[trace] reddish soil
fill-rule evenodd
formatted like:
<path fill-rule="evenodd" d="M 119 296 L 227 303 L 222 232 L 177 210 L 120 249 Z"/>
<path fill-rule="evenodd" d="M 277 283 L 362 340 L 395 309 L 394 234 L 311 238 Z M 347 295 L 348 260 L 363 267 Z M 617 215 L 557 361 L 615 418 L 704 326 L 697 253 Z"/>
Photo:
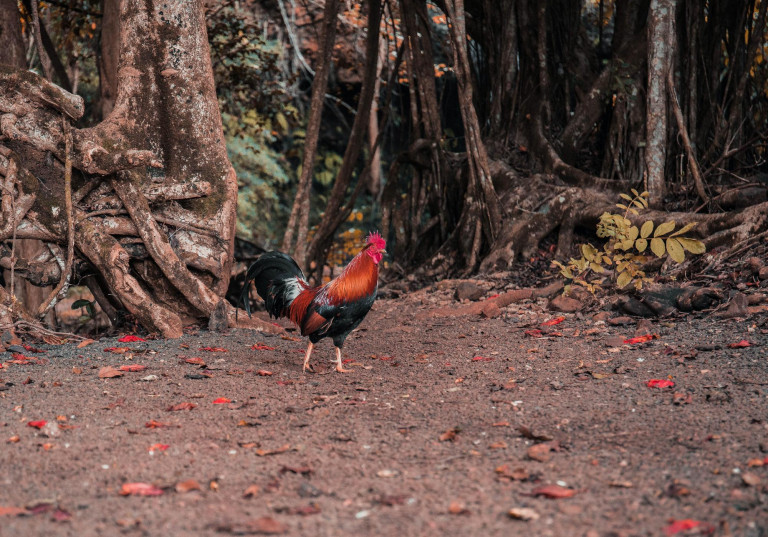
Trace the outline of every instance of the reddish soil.
<path fill-rule="evenodd" d="M 348 338 L 345 353 L 351 373 L 339 374 L 331 370 L 332 345 L 324 340 L 315 350 L 316 375 L 300 371 L 305 341 L 239 330 L 224 334 L 197 331 L 177 340 L 118 343 L 111 337 L 78 349 L 76 343 L 41 347 L 44 353 L 24 352 L 31 360 L 0 356 L 0 536 L 45 536 L 286 534 L 291 536 L 424 535 L 648 536 L 710 534 L 754 537 L 768 535 L 768 353 L 765 314 L 734 320 L 686 317 L 648 325 L 608 325 L 587 315 L 567 314 L 559 325 L 541 326 L 559 315 L 545 310 L 544 300 L 510 304 L 496 318 L 418 316 L 429 309 L 450 303 L 449 291 L 426 291 L 395 300 L 379 300 L 361 328 Z M 99 379 L 101 368 L 143 364 L 147 369 Z M 156 496 L 120 495 L 123 485 L 144 482 Z M 626 339 L 649 332 L 659 337 L 643 343 L 623 344 Z M 674 388 L 648 388 L 651 379 L 674 381 Z M 512 508 L 535 519 L 521 521 L 507 514 Z M 121 345 L 132 350 L 121 355 L 104 350 Z M 194 403 L 192 410 L 167 410 L 182 403 Z M 50 422 L 40 430 L 27 423 L 39 420 Z M 222 347 L 227 352 L 205 351 L 202 347 Z M 147 428 L 152 419 L 168 426 Z M 184 361 L 200 357 L 206 366 Z M 744 339 L 750 346 L 729 348 Z M 257 342 L 273 348 L 251 349 Z"/>

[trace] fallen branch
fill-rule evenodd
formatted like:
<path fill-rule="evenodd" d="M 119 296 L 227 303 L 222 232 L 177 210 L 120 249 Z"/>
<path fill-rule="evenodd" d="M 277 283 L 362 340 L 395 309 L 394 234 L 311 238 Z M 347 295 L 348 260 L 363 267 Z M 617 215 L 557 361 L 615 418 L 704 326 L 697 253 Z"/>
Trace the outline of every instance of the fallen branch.
<path fill-rule="evenodd" d="M 546 298 L 551 296 L 562 290 L 563 286 L 562 281 L 558 281 L 542 288 L 531 288 L 508 291 L 496 297 L 477 302 L 464 306 L 450 306 L 426 311 L 416 315 L 416 320 L 421 320 L 433 317 L 453 317 L 471 315 L 479 315 L 490 310 L 487 308 L 502 308 L 514 303 L 540 298 Z"/>

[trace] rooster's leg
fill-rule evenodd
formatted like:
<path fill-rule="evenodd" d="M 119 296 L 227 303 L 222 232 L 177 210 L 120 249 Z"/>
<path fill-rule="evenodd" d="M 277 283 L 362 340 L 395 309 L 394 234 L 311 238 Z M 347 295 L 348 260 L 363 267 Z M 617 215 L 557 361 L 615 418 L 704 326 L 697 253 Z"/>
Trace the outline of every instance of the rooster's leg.
<path fill-rule="evenodd" d="M 344 373 L 345 372 L 352 372 L 350 371 L 352 370 L 343 368 L 342 364 L 341 349 L 340 347 L 335 347 L 337 359 L 336 362 L 336 371 Z"/>
<path fill-rule="evenodd" d="M 313 370 L 309 364 L 310 357 L 313 349 L 313 343 L 311 342 L 310 341 L 306 352 L 304 361 L 303 366 L 303 372 L 306 372 L 308 370 L 313 371 Z"/>

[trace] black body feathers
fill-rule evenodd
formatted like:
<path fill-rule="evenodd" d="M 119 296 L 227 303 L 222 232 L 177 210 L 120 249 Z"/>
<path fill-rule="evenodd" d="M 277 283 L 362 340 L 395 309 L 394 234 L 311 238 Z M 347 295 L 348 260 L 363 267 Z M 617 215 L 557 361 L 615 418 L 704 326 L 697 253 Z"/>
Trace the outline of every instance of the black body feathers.
<path fill-rule="evenodd" d="M 263 253 L 248 269 L 240 299 L 247 313 L 251 314 L 249 295 L 249 282 L 254 281 L 259 295 L 265 302 L 267 311 L 274 317 L 282 316 L 300 290 L 296 278 L 306 283 L 305 277 L 300 267 L 290 256 L 278 251 Z"/>

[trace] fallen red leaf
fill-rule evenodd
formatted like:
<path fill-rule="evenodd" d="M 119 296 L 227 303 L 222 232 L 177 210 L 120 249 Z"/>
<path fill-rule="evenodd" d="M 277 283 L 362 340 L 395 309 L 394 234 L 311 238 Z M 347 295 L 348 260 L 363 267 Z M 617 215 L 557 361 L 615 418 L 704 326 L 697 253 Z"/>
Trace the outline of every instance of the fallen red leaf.
<path fill-rule="evenodd" d="M 27 344 L 22 344 L 23 348 L 29 352 L 36 353 L 44 353 L 48 351 L 42 350 L 40 349 Z"/>
<path fill-rule="evenodd" d="M 26 356 L 20 353 L 12 353 L 12 359 L 7 361 L 7 363 L 15 364 L 20 365 L 26 365 L 31 363 L 40 365 L 47 363 L 47 359 L 43 359 Z"/>
<path fill-rule="evenodd" d="M 526 330 L 524 333 L 525 335 L 533 337 L 541 337 L 542 335 L 542 331 L 538 329 L 532 329 L 530 330 Z"/>
<path fill-rule="evenodd" d="M 20 507 L 10 506 L 0 506 L 0 516 L 14 516 L 30 514 L 28 510 L 24 508 Z"/>
<path fill-rule="evenodd" d="M 455 515 L 467 515 L 471 513 L 466 507 L 464 503 L 459 501 L 453 500 L 455 501 L 450 502 L 448 509 L 448 513 Z"/>
<path fill-rule="evenodd" d="M 121 371 L 130 372 L 137 372 L 144 371 L 147 367 L 143 365 L 136 364 L 133 364 L 129 365 L 124 365 L 119 367 L 120 372 Z"/>
<path fill-rule="evenodd" d="M 277 383 L 277 385 L 284 386 L 291 385 L 295 384 L 295 381 L 291 380 L 287 380 L 283 381 L 282 380 L 278 380 Z"/>
<path fill-rule="evenodd" d="M 652 388 L 663 388 L 674 387 L 675 383 L 672 381 L 664 379 L 652 379 L 646 382 L 647 387 Z"/>
<path fill-rule="evenodd" d="M 227 398 L 221 397 L 216 399 L 213 402 L 213 404 L 226 404 L 231 402 L 231 400 Z"/>
<path fill-rule="evenodd" d="M 195 490 L 200 491 L 203 489 L 197 481 L 193 479 L 190 479 L 185 481 L 177 483 L 175 487 L 176 492 L 180 493 L 184 493 L 189 492 Z"/>
<path fill-rule="evenodd" d="M 276 348 L 267 345 L 263 343 L 259 342 L 251 346 L 252 351 L 253 350 L 273 350 Z"/>
<path fill-rule="evenodd" d="M 58 507 L 52 514 L 52 519 L 57 522 L 64 522 L 68 521 L 72 518 L 72 514 L 65 510 Z"/>
<path fill-rule="evenodd" d="M 167 411 L 172 411 L 191 410 L 198 406 L 197 404 L 189 402 L 182 402 L 171 406 L 167 408 Z"/>
<path fill-rule="evenodd" d="M 504 464 L 494 469 L 500 479 L 513 480 L 525 481 L 529 479 L 530 475 L 528 471 L 524 468 L 519 468 L 511 469 L 508 464 Z"/>
<path fill-rule="evenodd" d="M 455 427 L 447 430 L 440 435 L 439 440 L 442 442 L 451 441 L 451 442 L 455 441 L 456 437 L 460 433 L 461 429 Z"/>
<path fill-rule="evenodd" d="M 157 428 L 170 427 L 173 425 L 166 423 L 157 421 L 153 419 L 153 420 L 146 422 L 145 427 L 148 428 Z"/>
<path fill-rule="evenodd" d="M 742 340 L 736 343 L 732 343 L 727 346 L 730 348 L 740 348 L 747 347 L 751 346 L 751 343 L 747 340 Z"/>
<path fill-rule="evenodd" d="M 148 448 L 148 451 L 164 451 L 168 449 L 170 445 L 166 444 L 162 444 L 158 443 L 153 445 Z"/>
<path fill-rule="evenodd" d="M 258 370 L 256 373 L 257 375 L 262 376 L 272 376 L 273 374 L 273 372 L 266 370 Z"/>
<path fill-rule="evenodd" d="M 218 347 L 201 347 L 200 350 L 211 352 L 228 352 L 228 350 L 224 348 Z"/>
<path fill-rule="evenodd" d="M 472 358 L 472 361 L 478 361 L 489 362 L 494 360 L 494 358 L 490 357 L 488 357 L 476 356 Z"/>
<path fill-rule="evenodd" d="M 146 483 L 137 482 L 135 483 L 127 483 L 123 484 L 120 491 L 120 495 L 128 496 L 126 495 L 152 496 L 158 496 L 163 494 L 163 490 L 153 485 Z"/>
<path fill-rule="evenodd" d="M 109 347 L 104 349 L 105 352 L 109 352 L 117 354 L 123 354 L 131 350 L 130 348 L 126 347 Z"/>
<path fill-rule="evenodd" d="M 133 335 L 125 335 L 117 340 L 117 341 L 122 343 L 129 342 L 142 342 L 146 341 L 146 340 L 140 337 Z"/>
<path fill-rule="evenodd" d="M 259 449 L 255 450 L 256 455 L 261 456 L 265 456 L 283 453 L 291 449 L 290 444 L 286 444 L 278 448 L 273 450 L 263 449 Z"/>
<path fill-rule="evenodd" d="M 40 420 L 36 421 L 29 421 L 27 424 L 28 426 L 40 429 L 46 425 L 47 421 L 43 420 Z"/>
<path fill-rule="evenodd" d="M 284 465 L 278 472 L 282 474 L 289 472 L 295 474 L 308 475 L 314 472 L 311 467 L 307 466 L 293 467 Z"/>
<path fill-rule="evenodd" d="M 544 326 L 553 326 L 558 324 L 564 321 L 565 319 L 566 318 L 561 316 L 547 321 L 542 323 L 541 325 Z"/>
<path fill-rule="evenodd" d="M 226 523 L 221 525 L 216 528 L 218 531 L 237 535 L 258 534 L 266 534 L 273 535 L 284 534 L 289 530 L 285 524 L 267 516 L 238 523 Z"/>
<path fill-rule="evenodd" d="M 310 503 L 309 505 L 294 507 L 289 510 L 289 513 L 303 516 L 307 516 L 321 513 L 320 506 L 315 503 Z"/>
<path fill-rule="evenodd" d="M 199 357 L 191 357 L 193 358 L 188 358 L 183 361 L 186 363 L 197 365 L 205 365 L 205 363 L 203 359 Z"/>
<path fill-rule="evenodd" d="M 680 532 L 689 530 L 701 526 L 703 522 L 696 520 L 690 519 L 676 520 L 672 519 L 670 524 L 664 528 L 665 535 L 674 535 Z"/>
<path fill-rule="evenodd" d="M 349 359 L 344 359 L 342 360 L 342 364 L 350 363 L 351 362 L 355 360 L 351 358 L 347 358 Z"/>
<path fill-rule="evenodd" d="M 624 344 L 635 344 L 647 342 L 652 340 L 658 336 L 654 334 L 647 334 L 645 335 L 631 338 L 623 341 Z"/>
<path fill-rule="evenodd" d="M 98 378 L 112 378 L 119 377 L 123 376 L 123 371 L 110 366 L 106 366 L 101 368 L 98 374 Z"/>
<path fill-rule="evenodd" d="M 545 485 L 534 489 L 530 494 L 532 496 L 542 496 L 549 499 L 560 499 L 573 497 L 578 491 L 557 485 Z"/>

